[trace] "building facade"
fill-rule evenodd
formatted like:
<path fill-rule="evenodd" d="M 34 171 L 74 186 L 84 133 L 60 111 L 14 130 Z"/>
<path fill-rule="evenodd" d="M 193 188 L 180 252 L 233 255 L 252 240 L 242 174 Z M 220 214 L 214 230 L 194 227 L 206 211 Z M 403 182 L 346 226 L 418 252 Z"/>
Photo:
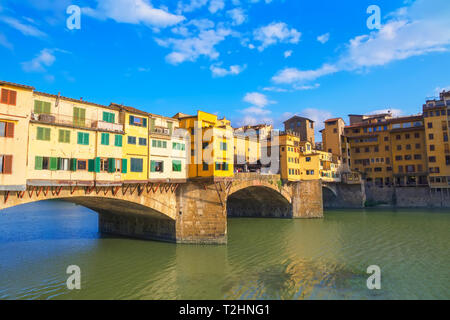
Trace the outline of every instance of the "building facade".
<path fill-rule="evenodd" d="M 285 132 L 294 132 L 299 136 L 301 141 L 306 141 L 311 142 L 312 145 L 315 146 L 315 140 L 314 127 L 315 125 L 313 120 L 307 118 L 295 116 L 284 122 L 284 128 Z"/>

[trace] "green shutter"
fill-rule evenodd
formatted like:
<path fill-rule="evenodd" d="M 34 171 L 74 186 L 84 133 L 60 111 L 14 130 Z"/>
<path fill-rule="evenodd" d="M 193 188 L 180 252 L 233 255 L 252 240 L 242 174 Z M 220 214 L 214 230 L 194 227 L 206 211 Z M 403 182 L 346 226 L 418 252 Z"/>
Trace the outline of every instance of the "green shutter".
<path fill-rule="evenodd" d="M 122 147 L 122 136 L 120 135 L 115 135 L 115 146 L 120 147 Z"/>
<path fill-rule="evenodd" d="M 172 135 L 173 125 L 173 123 L 172 122 L 168 122 L 168 127 L 170 134 L 171 135 Z"/>
<path fill-rule="evenodd" d="M 50 141 L 50 128 L 44 128 L 44 140 L 49 141 Z"/>
<path fill-rule="evenodd" d="M 150 119 L 150 129 L 152 133 L 154 131 L 155 123 L 155 119 L 151 118 L 153 119 Z"/>
<path fill-rule="evenodd" d="M 155 168 L 156 164 L 155 161 L 152 160 L 151 163 L 151 172 L 155 172 Z"/>
<path fill-rule="evenodd" d="M 43 105 L 43 113 L 48 114 L 50 114 L 51 105 L 50 102 L 44 102 Z"/>
<path fill-rule="evenodd" d="M 35 170 L 42 170 L 43 164 L 43 157 L 36 156 L 35 159 Z"/>
<path fill-rule="evenodd" d="M 95 170 L 95 161 L 93 159 L 89 159 L 91 160 L 88 160 L 88 171 L 90 172 L 94 172 Z"/>
<path fill-rule="evenodd" d="M 84 143 L 85 145 L 89 145 L 89 133 L 84 133 Z"/>
<path fill-rule="evenodd" d="M 66 130 L 65 133 L 64 142 L 66 143 L 70 143 L 70 138 L 71 132 L 68 130 Z"/>
<path fill-rule="evenodd" d="M 65 135 L 65 131 L 60 129 L 59 131 L 58 138 L 58 142 L 62 143 L 63 141 L 64 143 Z"/>
<path fill-rule="evenodd" d="M 51 157 L 50 160 L 50 170 L 54 171 L 58 169 L 58 158 Z"/>
<path fill-rule="evenodd" d="M 77 160 L 76 158 L 72 158 L 70 162 L 70 170 L 72 171 L 76 171 L 77 169 Z"/>
<path fill-rule="evenodd" d="M 127 159 L 122 159 L 122 173 L 127 173 Z"/>
<path fill-rule="evenodd" d="M 99 173 L 100 171 L 101 165 L 101 161 L 100 157 L 96 157 L 98 158 L 95 158 L 95 172 Z"/>
<path fill-rule="evenodd" d="M 36 113 L 42 113 L 42 101 L 35 100 L 34 111 Z"/>
<path fill-rule="evenodd" d="M 180 160 L 174 160 L 172 161 L 173 167 L 173 171 L 176 172 L 181 172 L 182 170 L 181 171 L 181 166 L 182 164 Z"/>
<path fill-rule="evenodd" d="M 44 128 L 40 127 L 38 127 L 37 130 L 37 140 L 44 140 Z"/>
<path fill-rule="evenodd" d="M 114 173 L 115 171 L 115 159 L 113 158 L 109 158 L 108 161 L 109 162 L 108 165 L 109 169 L 108 167 L 108 172 L 110 173 Z"/>

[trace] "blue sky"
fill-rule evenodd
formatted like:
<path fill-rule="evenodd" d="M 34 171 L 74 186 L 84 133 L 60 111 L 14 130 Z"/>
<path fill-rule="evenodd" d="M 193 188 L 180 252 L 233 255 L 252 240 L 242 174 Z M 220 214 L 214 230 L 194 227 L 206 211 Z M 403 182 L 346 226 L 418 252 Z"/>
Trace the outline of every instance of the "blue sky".
<path fill-rule="evenodd" d="M 403 115 L 418 113 L 426 97 L 437 95 L 440 89 L 450 88 L 450 0 L 356 0 L 350 1 L 318 0 L 314 1 L 292 0 L 182 0 L 178 1 L 134 0 L 81 0 L 77 1 L 23 0 L 0 0 L 0 79 L 32 85 L 38 90 L 105 104 L 112 102 L 121 103 L 159 114 L 171 116 L 178 112 L 194 113 L 199 109 L 230 118 L 235 126 L 269 121 L 280 128 L 282 121 L 295 114 L 306 116 L 320 122 L 329 117 L 346 117 L 351 113 L 366 113 L 388 109 Z M 68 30 L 66 8 L 73 3 L 82 9 L 80 30 Z M 366 11 L 371 4 L 381 8 L 381 29 L 369 30 L 366 22 L 370 15 Z"/>

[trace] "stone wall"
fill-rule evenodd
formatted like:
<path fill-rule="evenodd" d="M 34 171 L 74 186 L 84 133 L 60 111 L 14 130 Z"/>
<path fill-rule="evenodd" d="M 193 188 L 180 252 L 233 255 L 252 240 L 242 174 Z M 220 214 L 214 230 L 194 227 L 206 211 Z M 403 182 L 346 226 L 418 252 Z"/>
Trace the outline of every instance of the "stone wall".
<path fill-rule="evenodd" d="M 332 183 L 327 183 L 323 190 L 323 204 L 325 208 L 363 208 L 366 200 L 366 196 L 363 184 L 354 184 Z"/>
<path fill-rule="evenodd" d="M 292 202 L 293 214 L 293 218 L 323 218 L 323 207 L 322 188 L 322 184 L 320 180 L 311 181 L 303 181 L 297 182 L 292 185 L 293 191 Z"/>
<path fill-rule="evenodd" d="M 405 208 L 450 208 L 450 190 L 446 189 L 441 189 L 440 191 L 426 187 L 387 187 L 385 186 L 382 188 L 374 186 L 366 186 L 367 199 L 369 202 L 382 204 L 383 203 L 393 206 Z"/>

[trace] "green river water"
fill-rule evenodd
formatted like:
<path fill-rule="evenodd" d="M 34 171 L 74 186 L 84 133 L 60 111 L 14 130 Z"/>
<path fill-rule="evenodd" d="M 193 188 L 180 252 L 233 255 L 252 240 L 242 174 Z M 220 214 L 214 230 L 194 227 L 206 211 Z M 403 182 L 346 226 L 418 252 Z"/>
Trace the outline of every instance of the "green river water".
<path fill-rule="evenodd" d="M 97 231 L 97 214 L 83 207 L 63 202 L 41 202 L 0 211 L 0 299 L 450 299 L 450 211 L 377 209 L 363 210 L 341 210 L 325 211 L 325 218 L 318 220 L 250 219 L 228 219 L 228 246 L 197 246 L 145 241 L 100 235 Z M 81 290 L 68 290 L 66 269 L 71 264 L 81 268 Z M 365 284 L 369 275 L 365 271 L 372 264 L 381 268 L 381 290 L 369 290 Z"/>

